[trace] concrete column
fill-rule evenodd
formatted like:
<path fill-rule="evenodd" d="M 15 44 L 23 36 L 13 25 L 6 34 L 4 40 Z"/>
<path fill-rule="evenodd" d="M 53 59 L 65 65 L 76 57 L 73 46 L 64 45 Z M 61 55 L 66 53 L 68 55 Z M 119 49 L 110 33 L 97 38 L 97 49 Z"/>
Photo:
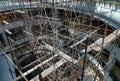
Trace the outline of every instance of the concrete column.
<path fill-rule="evenodd" d="M 32 23 L 30 19 L 26 18 L 27 17 L 29 16 L 27 12 L 25 13 L 24 14 L 24 21 L 25 31 L 30 32 L 28 33 L 32 34 L 32 27 L 31 29 L 32 25 L 31 23 Z M 31 40 L 30 43 L 29 43 L 31 47 L 34 47 L 34 42 L 31 43 Z M 28 35 L 29 38 L 32 38 L 30 37 L 32 36 Z"/>
<path fill-rule="evenodd" d="M 31 26 L 30 23 L 31 25 L 30 18 L 28 18 L 29 16 L 28 12 L 26 12 L 22 14 L 23 18 L 23 20 L 25 28 L 26 31 L 31 33 Z"/>
<path fill-rule="evenodd" d="M 109 73 L 111 71 L 114 66 L 115 62 L 116 62 L 116 58 L 111 54 L 110 53 L 109 60 L 109 64 L 108 64 L 106 69 Z"/>
<path fill-rule="evenodd" d="M 105 77 L 103 81 L 107 81 L 105 80 L 109 81 L 113 81 L 111 77 L 109 75 L 110 72 L 114 66 L 115 62 L 116 62 L 116 58 L 111 54 L 110 53 L 109 59 L 109 63 L 106 68 L 106 71 L 104 77 Z"/>
<path fill-rule="evenodd" d="M 30 21 L 27 19 L 25 19 L 24 26 L 25 26 L 25 30 L 28 32 L 32 33 L 31 28 Z"/>
<path fill-rule="evenodd" d="M 7 37 L 4 31 L 3 30 L 2 36 L 4 41 L 7 46 L 8 44 L 8 42 Z"/>

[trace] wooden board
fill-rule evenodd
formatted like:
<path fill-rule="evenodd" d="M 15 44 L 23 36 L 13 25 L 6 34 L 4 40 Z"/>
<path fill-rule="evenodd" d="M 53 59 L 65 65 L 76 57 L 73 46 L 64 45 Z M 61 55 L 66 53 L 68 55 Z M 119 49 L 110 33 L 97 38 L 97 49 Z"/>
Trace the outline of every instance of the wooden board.
<path fill-rule="evenodd" d="M 56 63 L 54 64 L 56 65 L 53 65 L 47 69 L 42 72 L 41 74 L 42 78 L 44 78 L 51 73 L 56 69 L 62 65 L 66 62 L 68 62 L 64 59 L 62 59 Z"/>
<path fill-rule="evenodd" d="M 87 52 L 91 51 L 91 49 L 94 49 L 95 51 L 99 51 L 103 48 L 105 48 L 109 45 L 110 45 L 112 41 L 114 41 L 119 35 L 120 37 L 120 29 L 119 29 L 117 30 L 116 30 L 112 33 L 107 36 L 103 39 L 104 38 L 100 38 L 96 41 L 90 45 L 88 47 Z M 86 50 L 84 49 L 80 52 L 84 52 Z"/>
<path fill-rule="evenodd" d="M 75 63 L 79 62 L 68 55 L 58 50 L 57 51 L 56 53 L 63 57 L 65 59 L 73 63 Z M 45 48 L 49 49 L 49 50 L 54 52 L 53 46 L 50 45 L 45 43 Z"/>

